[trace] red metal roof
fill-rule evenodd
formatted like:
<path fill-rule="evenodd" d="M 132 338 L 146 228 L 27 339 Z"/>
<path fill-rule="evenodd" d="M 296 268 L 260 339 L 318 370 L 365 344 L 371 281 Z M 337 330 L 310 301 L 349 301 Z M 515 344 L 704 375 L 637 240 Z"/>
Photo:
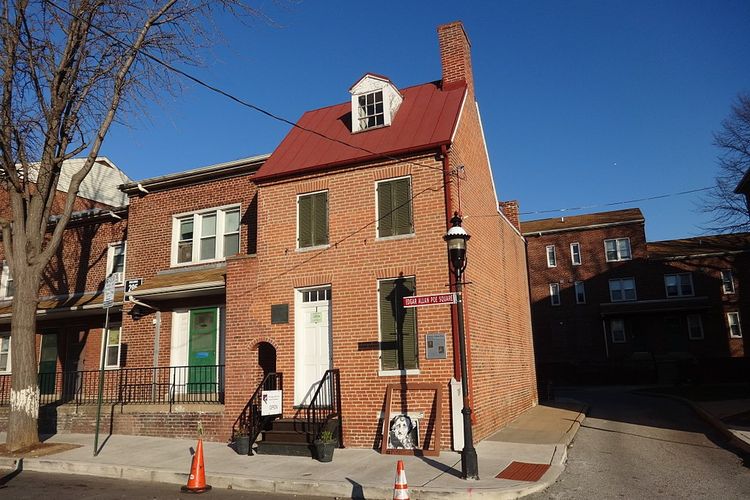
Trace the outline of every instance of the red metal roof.
<path fill-rule="evenodd" d="M 401 89 L 403 101 L 394 117 L 391 125 L 356 133 L 351 132 L 351 101 L 341 104 L 306 112 L 279 145 L 254 176 L 256 181 L 282 177 L 365 161 L 380 157 L 424 150 L 450 143 L 451 138 L 458 119 L 466 87 L 462 86 L 442 91 L 439 81 Z"/>

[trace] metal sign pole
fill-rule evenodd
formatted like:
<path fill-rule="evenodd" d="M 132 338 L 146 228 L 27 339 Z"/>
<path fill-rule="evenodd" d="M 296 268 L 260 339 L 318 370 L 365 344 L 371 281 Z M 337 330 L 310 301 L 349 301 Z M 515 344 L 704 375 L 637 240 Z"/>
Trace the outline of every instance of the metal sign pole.
<path fill-rule="evenodd" d="M 101 338 L 101 353 L 98 392 L 97 412 L 93 456 L 98 456 L 99 452 L 99 448 L 98 444 L 103 394 L 106 347 L 106 342 L 109 331 L 109 315 L 110 309 L 113 305 L 114 301 L 114 292 L 116 281 L 114 273 L 106 278 L 103 293 L 103 301 L 102 306 L 106 309 L 105 324 Z"/>

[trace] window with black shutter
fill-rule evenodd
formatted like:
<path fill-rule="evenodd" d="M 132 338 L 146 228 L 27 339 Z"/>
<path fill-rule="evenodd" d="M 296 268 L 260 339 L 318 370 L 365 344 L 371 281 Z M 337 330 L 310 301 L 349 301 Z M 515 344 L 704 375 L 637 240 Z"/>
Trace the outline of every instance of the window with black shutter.
<path fill-rule="evenodd" d="M 401 370 L 418 368 L 416 321 L 416 313 L 415 308 L 404 308 L 402 298 L 415 294 L 415 277 L 382 280 L 378 282 L 381 347 L 381 369 L 386 370 Z"/>
<path fill-rule="evenodd" d="M 327 193 L 327 191 L 304 195 L 298 197 L 298 248 L 303 248 L 319 246 L 328 244 L 328 214 Z"/>
<path fill-rule="evenodd" d="M 378 211 L 378 222 L 377 229 L 378 237 L 388 237 L 414 233 L 412 215 L 411 188 L 410 177 L 378 182 L 377 187 Z"/>

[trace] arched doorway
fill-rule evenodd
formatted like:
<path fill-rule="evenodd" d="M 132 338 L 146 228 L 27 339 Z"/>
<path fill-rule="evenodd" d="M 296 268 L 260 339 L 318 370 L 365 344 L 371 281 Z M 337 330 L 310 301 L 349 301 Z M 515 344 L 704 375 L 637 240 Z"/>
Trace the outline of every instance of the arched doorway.
<path fill-rule="evenodd" d="M 263 375 L 263 378 L 270 373 L 276 373 L 276 350 L 274 346 L 267 342 L 260 342 L 257 349 L 258 355 L 258 365 L 262 371 Z"/>

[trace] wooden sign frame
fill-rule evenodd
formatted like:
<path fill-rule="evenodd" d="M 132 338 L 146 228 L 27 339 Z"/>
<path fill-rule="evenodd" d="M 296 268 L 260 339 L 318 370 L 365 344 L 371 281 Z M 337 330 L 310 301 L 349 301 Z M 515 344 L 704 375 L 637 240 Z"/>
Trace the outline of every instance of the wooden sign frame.
<path fill-rule="evenodd" d="M 384 418 L 382 432 L 381 453 L 384 454 L 427 456 L 439 456 L 441 449 L 442 409 L 442 394 L 441 385 L 437 383 L 409 383 L 405 384 L 387 384 Z M 435 391 L 435 403 L 436 413 L 434 417 L 434 430 L 432 440 L 434 444 L 434 449 L 388 449 L 388 442 L 389 426 L 391 419 L 391 409 L 392 395 L 394 390 L 404 391 L 408 393 L 410 391 Z"/>

